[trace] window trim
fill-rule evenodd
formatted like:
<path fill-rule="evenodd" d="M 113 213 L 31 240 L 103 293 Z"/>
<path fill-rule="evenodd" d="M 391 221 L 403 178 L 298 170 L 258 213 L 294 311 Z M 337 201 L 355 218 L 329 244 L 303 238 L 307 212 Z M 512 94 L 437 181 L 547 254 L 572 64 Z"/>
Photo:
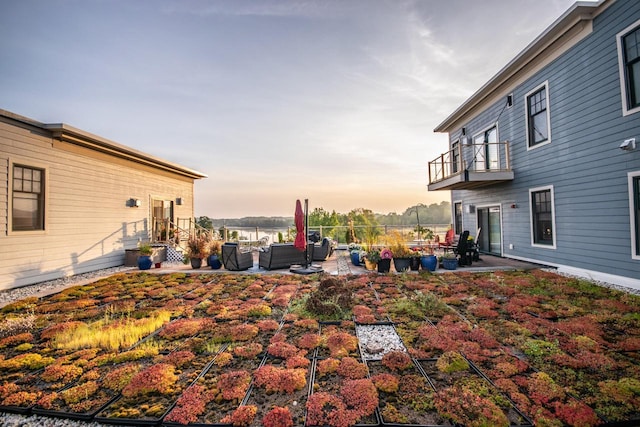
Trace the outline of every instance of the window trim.
<path fill-rule="evenodd" d="M 634 260 L 640 260 L 640 252 L 635 251 L 637 247 L 636 234 L 636 219 L 640 222 L 640 218 L 635 218 L 635 204 L 636 202 L 634 198 L 635 195 L 633 185 L 634 178 L 640 178 L 640 171 L 636 171 L 632 172 L 628 172 L 628 187 L 629 201 L 630 223 L 631 257 Z M 640 203 L 640 200 L 637 201 Z"/>
<path fill-rule="evenodd" d="M 527 151 L 539 148 L 549 144 L 552 142 L 550 110 L 549 82 L 550 81 L 546 80 L 528 92 L 524 95 L 525 113 L 525 118 L 526 144 Z M 530 133 L 530 123 L 529 106 L 528 97 L 544 88 L 545 92 L 546 100 L 547 131 L 547 141 L 532 145 L 531 146 Z"/>
<path fill-rule="evenodd" d="M 471 162 L 468 166 L 469 169 L 473 165 L 473 170 L 488 171 L 495 171 L 500 169 L 501 161 L 501 151 L 498 147 L 496 155 L 495 163 L 497 166 L 496 170 L 486 165 L 489 158 L 487 151 L 486 153 L 487 146 L 484 141 L 489 131 L 495 129 L 495 143 L 497 148 L 500 140 L 500 131 L 498 121 L 489 125 L 488 126 L 472 135 L 471 146 L 473 148 Z M 482 154 L 484 158 L 484 164 L 482 169 L 476 169 L 477 165 L 477 160 L 478 150 L 477 145 L 484 145 Z M 483 136 L 483 141 L 481 144 L 477 144 L 476 140 L 479 136 Z"/>
<path fill-rule="evenodd" d="M 8 183 L 8 189 L 7 235 L 21 236 L 34 235 L 44 235 L 48 233 L 49 191 L 49 170 L 46 165 L 37 162 L 33 162 L 31 159 L 9 158 Z M 43 211 L 43 229 L 39 230 L 13 230 L 13 180 L 14 166 L 22 166 L 35 169 L 41 169 L 44 179 Z"/>
<path fill-rule="evenodd" d="M 554 186 L 552 185 L 539 187 L 529 189 L 529 195 L 530 231 L 531 246 L 546 249 L 556 249 L 557 230 L 556 223 L 555 200 Z M 551 219 L 553 230 L 553 241 L 551 245 L 541 244 L 535 242 L 534 227 L 534 207 L 532 201 L 532 197 L 533 193 L 541 192 L 544 191 L 550 191 L 551 201 Z"/>
<path fill-rule="evenodd" d="M 620 86 L 621 92 L 622 112 L 624 116 L 640 112 L 640 105 L 634 108 L 629 108 L 627 92 L 627 83 L 622 42 L 623 37 L 627 35 L 634 30 L 640 28 L 640 19 L 616 34 L 616 39 L 618 59 Z"/>

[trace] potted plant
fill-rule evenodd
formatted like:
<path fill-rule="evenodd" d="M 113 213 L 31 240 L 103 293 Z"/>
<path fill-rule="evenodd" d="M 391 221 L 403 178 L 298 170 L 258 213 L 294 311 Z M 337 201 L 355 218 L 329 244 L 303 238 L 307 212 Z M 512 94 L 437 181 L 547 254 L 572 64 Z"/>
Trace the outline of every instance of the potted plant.
<path fill-rule="evenodd" d="M 455 253 L 451 252 L 446 252 L 442 257 L 442 263 L 444 268 L 448 270 L 456 270 L 458 265 L 458 261 L 457 256 Z"/>
<path fill-rule="evenodd" d="M 392 250 L 385 248 L 380 251 L 380 259 L 378 262 L 378 273 L 388 273 L 390 270 L 390 266 L 393 255 Z"/>
<path fill-rule="evenodd" d="M 190 260 L 192 268 L 196 269 L 201 267 L 202 263 L 202 259 L 206 257 L 206 253 L 208 244 L 207 239 L 204 235 L 194 235 L 188 238 L 187 245 L 187 255 Z"/>
<path fill-rule="evenodd" d="M 353 243 L 352 242 L 349 246 L 350 255 L 352 264 L 359 267 L 362 260 L 363 253 L 361 245 Z"/>
<path fill-rule="evenodd" d="M 153 263 L 151 256 L 153 253 L 153 249 L 150 244 L 146 243 L 142 243 L 138 245 L 139 255 L 137 260 L 139 269 L 142 270 L 146 270 L 150 269 Z"/>
<path fill-rule="evenodd" d="M 410 270 L 415 271 L 419 270 L 420 266 L 420 261 L 422 253 L 420 249 L 416 248 L 411 251 L 411 254 L 409 259 L 410 261 Z"/>
<path fill-rule="evenodd" d="M 375 270 L 377 267 L 377 265 L 381 258 L 380 254 L 380 250 L 376 249 L 370 249 L 365 256 L 365 265 L 367 270 Z"/>
<path fill-rule="evenodd" d="M 421 255 L 420 260 L 421 266 L 423 270 L 434 271 L 436 270 L 438 262 L 437 257 L 433 254 L 433 250 L 431 250 L 427 253 L 428 252 L 423 252 Z"/>
<path fill-rule="evenodd" d="M 222 245 L 220 240 L 214 240 L 210 243 L 209 248 L 208 265 L 213 269 L 220 269 L 222 265 L 220 258 L 221 251 Z"/>

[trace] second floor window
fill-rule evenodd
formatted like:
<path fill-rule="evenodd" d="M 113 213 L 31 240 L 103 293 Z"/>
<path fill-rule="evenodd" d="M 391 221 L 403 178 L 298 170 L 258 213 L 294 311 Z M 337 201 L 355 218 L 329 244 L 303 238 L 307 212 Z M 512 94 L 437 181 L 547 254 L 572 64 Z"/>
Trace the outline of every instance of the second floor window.
<path fill-rule="evenodd" d="M 526 96 L 527 120 L 527 131 L 528 147 L 531 148 L 549 142 L 550 138 L 548 99 L 548 94 L 547 85 L 546 83 Z"/>
<path fill-rule="evenodd" d="M 622 38 L 623 50 L 623 57 L 626 89 L 627 103 L 628 109 L 633 109 L 640 106 L 640 26 L 627 35 Z"/>

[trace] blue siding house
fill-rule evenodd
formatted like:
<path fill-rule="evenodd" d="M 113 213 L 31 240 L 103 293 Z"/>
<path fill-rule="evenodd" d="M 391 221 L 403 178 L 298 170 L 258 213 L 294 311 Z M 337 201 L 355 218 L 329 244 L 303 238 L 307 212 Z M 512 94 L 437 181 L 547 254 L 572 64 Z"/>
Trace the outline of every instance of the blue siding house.
<path fill-rule="evenodd" d="M 480 227 L 479 245 L 483 252 L 554 266 L 560 271 L 640 289 L 640 0 L 603 0 L 598 2 L 577 2 L 438 126 L 434 131 L 449 133 L 449 150 L 429 163 L 429 191 L 451 190 L 452 220 L 456 233 L 468 229 L 473 236 Z"/>

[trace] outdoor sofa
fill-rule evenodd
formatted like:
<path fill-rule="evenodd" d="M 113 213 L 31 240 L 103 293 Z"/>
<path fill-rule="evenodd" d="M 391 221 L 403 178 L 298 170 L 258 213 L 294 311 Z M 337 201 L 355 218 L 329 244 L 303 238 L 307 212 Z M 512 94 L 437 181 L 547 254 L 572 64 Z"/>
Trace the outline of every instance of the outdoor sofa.
<path fill-rule="evenodd" d="M 288 268 L 292 265 L 305 265 L 305 256 L 308 250 L 302 251 L 294 247 L 293 243 L 273 243 L 266 249 L 259 253 L 259 267 L 264 268 L 268 270 Z M 313 244 L 309 244 L 308 249 L 309 257 L 308 264 L 311 264 L 311 260 L 313 260 L 314 246 Z"/>
<path fill-rule="evenodd" d="M 247 270 L 253 266 L 253 256 L 251 252 L 242 252 L 237 243 L 226 243 L 222 245 L 222 262 L 226 270 L 237 271 Z"/>

